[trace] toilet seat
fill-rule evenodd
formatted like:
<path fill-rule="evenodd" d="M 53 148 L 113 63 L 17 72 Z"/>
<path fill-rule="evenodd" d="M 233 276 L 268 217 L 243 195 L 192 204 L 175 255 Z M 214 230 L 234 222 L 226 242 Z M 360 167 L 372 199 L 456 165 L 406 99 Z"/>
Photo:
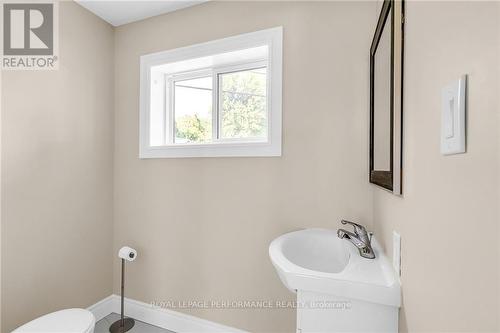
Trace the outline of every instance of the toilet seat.
<path fill-rule="evenodd" d="M 90 311 L 82 309 L 67 309 L 47 314 L 32 321 L 16 329 L 11 333 L 92 333 L 95 326 L 95 317 Z"/>

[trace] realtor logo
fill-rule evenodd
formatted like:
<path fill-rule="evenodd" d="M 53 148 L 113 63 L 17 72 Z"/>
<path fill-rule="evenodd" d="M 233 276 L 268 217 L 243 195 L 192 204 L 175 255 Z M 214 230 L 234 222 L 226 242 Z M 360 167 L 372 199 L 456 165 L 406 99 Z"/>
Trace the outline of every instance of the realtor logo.
<path fill-rule="evenodd" d="M 55 53 L 57 44 L 57 3 L 4 3 L 2 8 L 3 28 L 2 40 L 3 50 L 2 69 L 56 69 L 57 61 L 57 54 Z"/>

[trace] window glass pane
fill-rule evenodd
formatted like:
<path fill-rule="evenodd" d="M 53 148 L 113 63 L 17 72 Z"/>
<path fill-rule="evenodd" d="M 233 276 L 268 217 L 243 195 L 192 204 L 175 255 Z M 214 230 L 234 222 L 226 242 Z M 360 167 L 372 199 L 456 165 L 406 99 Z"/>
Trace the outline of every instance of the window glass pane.
<path fill-rule="evenodd" d="M 174 86 L 174 120 L 175 126 L 174 130 L 175 134 L 174 143 L 200 143 L 212 141 L 212 77 L 199 78 L 179 81 L 175 81 Z"/>
<path fill-rule="evenodd" d="M 267 71 L 266 68 L 255 69 L 222 74 L 219 75 L 221 91 L 219 92 L 220 104 L 220 124 L 219 137 L 224 139 L 239 138 L 254 138 L 265 139 L 267 136 L 267 115 L 266 82 Z"/>

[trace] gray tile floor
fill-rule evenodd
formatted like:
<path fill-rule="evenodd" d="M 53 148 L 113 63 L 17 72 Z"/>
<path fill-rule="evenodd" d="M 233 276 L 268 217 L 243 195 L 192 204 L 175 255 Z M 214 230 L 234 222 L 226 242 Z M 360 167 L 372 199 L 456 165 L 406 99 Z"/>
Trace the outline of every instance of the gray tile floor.
<path fill-rule="evenodd" d="M 174 332 L 164 329 L 142 322 L 136 320 L 134 327 L 128 332 L 135 333 L 174 333 Z M 109 333 L 109 328 L 111 324 L 120 318 L 120 314 L 112 313 L 111 314 L 102 319 L 96 323 L 96 327 L 95 328 L 94 333 Z"/>

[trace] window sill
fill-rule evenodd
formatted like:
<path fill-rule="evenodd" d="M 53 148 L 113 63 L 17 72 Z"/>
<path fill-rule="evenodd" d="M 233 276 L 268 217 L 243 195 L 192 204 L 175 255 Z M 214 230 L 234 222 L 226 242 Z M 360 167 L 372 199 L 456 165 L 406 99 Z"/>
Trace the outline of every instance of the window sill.
<path fill-rule="evenodd" d="M 243 142 L 233 143 L 218 143 L 196 144 L 183 144 L 163 146 L 153 146 L 141 147 L 140 151 L 139 158 L 143 159 L 156 158 L 176 158 L 219 157 L 281 157 L 281 144 L 273 144 L 269 142 Z"/>

